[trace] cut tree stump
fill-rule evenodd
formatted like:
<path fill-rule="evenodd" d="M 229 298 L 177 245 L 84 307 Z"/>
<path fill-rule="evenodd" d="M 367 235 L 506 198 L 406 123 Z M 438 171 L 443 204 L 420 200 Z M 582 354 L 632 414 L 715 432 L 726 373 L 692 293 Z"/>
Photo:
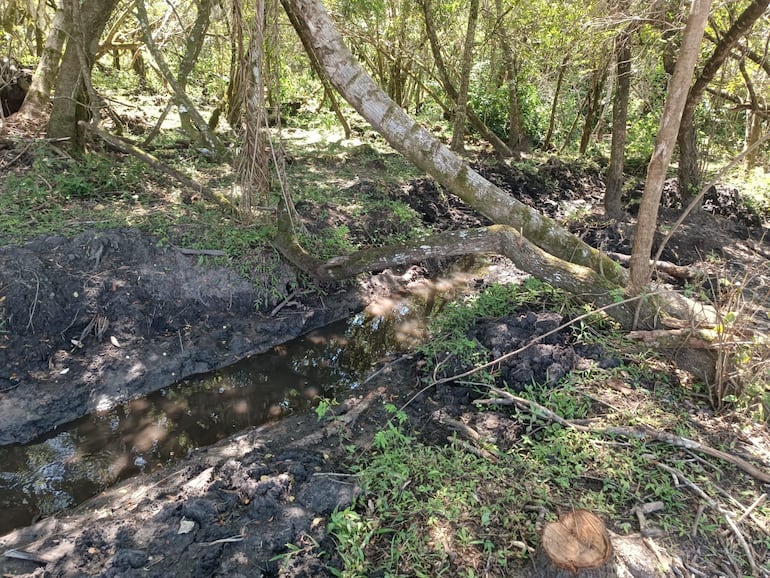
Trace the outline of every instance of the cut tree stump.
<path fill-rule="evenodd" d="M 614 560 L 612 543 L 608 531 L 600 518 L 586 510 L 574 510 L 562 516 L 557 521 L 547 524 L 542 531 L 541 542 L 535 561 L 535 578 L 614 578 L 618 576 Z"/>

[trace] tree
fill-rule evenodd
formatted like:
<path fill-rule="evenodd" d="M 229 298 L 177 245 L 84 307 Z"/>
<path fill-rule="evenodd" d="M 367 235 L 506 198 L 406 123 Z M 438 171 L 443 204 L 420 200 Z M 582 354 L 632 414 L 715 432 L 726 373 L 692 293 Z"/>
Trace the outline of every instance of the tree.
<path fill-rule="evenodd" d="M 157 45 L 153 36 L 144 0 L 135 0 L 137 16 L 143 30 L 145 45 L 155 61 L 162 76 L 171 87 L 177 100 L 180 113 L 180 120 L 187 118 L 190 124 L 186 125 L 184 120 L 182 122 L 183 127 L 187 126 L 187 134 L 195 140 L 200 140 L 199 144 L 206 147 L 213 158 L 220 158 L 224 155 L 223 147 L 213 131 L 204 120 L 185 91 L 187 79 L 201 46 L 194 47 L 194 43 L 188 37 L 187 50 L 180 66 L 179 82 L 174 76 L 160 49 Z M 210 10 L 210 0 L 202 0 L 192 36 L 198 35 L 197 43 L 202 44 L 203 32 L 208 25 L 208 14 L 202 15 L 203 11 Z M 195 57 L 189 57 L 189 51 L 194 52 Z"/>
<path fill-rule="evenodd" d="M 31 84 L 19 114 L 25 118 L 35 118 L 45 112 L 50 101 L 51 91 L 56 82 L 68 28 L 67 16 L 66 14 L 64 0 L 61 0 L 57 6 L 55 15 Z"/>
<path fill-rule="evenodd" d="M 329 75 L 330 80 L 347 101 L 399 152 L 477 210 L 500 225 L 478 229 L 454 231 L 390 248 L 365 250 L 320 264 L 307 254 L 293 253 L 294 262 L 322 277 L 341 278 L 366 270 L 380 269 L 396 263 L 401 264 L 434 256 L 500 252 L 510 257 L 523 269 L 552 284 L 611 308 L 611 314 L 626 326 L 653 326 L 660 320 L 659 307 L 663 306 L 669 315 L 682 319 L 690 319 L 704 309 L 670 291 L 663 300 L 655 298 L 640 302 L 638 310 L 617 299 L 627 281 L 627 271 L 603 254 L 592 248 L 548 218 L 521 203 L 487 181 L 413 120 L 381 90 L 355 60 L 345 45 L 319 0 L 281 0 L 285 10 L 293 13 L 299 35 L 304 37 Z M 295 247 L 282 243 L 282 251 L 288 256 Z"/>
<path fill-rule="evenodd" d="M 462 152 L 465 150 L 464 143 L 466 116 L 466 111 L 470 81 L 471 70 L 476 26 L 478 18 L 479 0 L 470 0 L 467 29 L 464 46 L 460 82 L 460 87 L 454 112 L 454 119 L 453 134 L 451 144 L 451 149 L 456 152 Z"/>
<path fill-rule="evenodd" d="M 100 35 L 119 0 L 82 0 L 65 0 L 65 5 L 71 24 L 71 30 L 62 59 L 48 129 L 48 137 L 65 140 L 69 149 L 76 155 L 82 154 L 85 144 L 85 131 L 78 123 L 91 117 L 98 117 L 100 104 L 91 84 L 91 71 L 95 61 Z"/>
<path fill-rule="evenodd" d="M 449 99 L 454 103 L 458 102 L 459 94 L 450 75 L 442 53 L 433 17 L 432 0 L 421 0 L 421 5 L 426 34 L 428 38 L 436 67 L 442 85 Z M 504 157 L 510 157 L 514 154 L 507 144 L 500 139 L 495 133 L 488 128 L 484 122 L 466 102 L 466 114 L 471 123 L 483 138 L 490 142 L 497 153 Z"/>
<path fill-rule="evenodd" d="M 640 294 L 649 283 L 651 272 L 650 259 L 658 212 L 663 185 L 673 152 L 674 145 L 687 99 L 688 90 L 699 55 L 700 46 L 708 19 L 712 0 L 694 0 L 685 30 L 672 77 L 669 82 L 668 93 L 652 157 L 649 164 L 635 232 L 631 258 L 628 292 L 633 295 Z"/>
<path fill-rule="evenodd" d="M 633 25 L 629 25 L 618 35 L 616 46 L 616 83 L 612 114 L 612 136 L 609 166 L 607 171 L 606 190 L 604 200 L 605 215 L 613 219 L 623 219 L 624 213 L 621 202 L 626 139 L 627 133 L 628 112 L 631 78 L 631 59 L 630 38 L 633 31 Z"/>
<path fill-rule="evenodd" d="M 683 112 L 677 139 L 679 147 L 679 158 L 678 177 L 681 197 L 684 205 L 691 192 L 697 189 L 700 182 L 700 169 L 698 160 L 697 137 L 695 122 L 695 111 L 706 89 L 712 81 L 724 62 L 740 39 L 747 33 L 758 19 L 763 15 L 770 4 L 770 0 L 752 0 L 728 30 L 722 35 L 709 58 L 704 65 L 700 73 L 690 89 Z"/>

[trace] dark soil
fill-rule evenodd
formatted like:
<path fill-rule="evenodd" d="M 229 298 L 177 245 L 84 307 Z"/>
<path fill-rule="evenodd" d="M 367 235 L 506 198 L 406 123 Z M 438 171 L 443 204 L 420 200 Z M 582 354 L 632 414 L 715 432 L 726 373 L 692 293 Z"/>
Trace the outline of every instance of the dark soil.
<path fill-rule="evenodd" d="M 210 371 L 350 314 L 378 296 L 403 290 L 414 275 L 382 274 L 361 286 L 322 298 L 310 295 L 270 316 L 278 301 L 221 267 L 197 266 L 197 258 L 131 230 L 86 233 L 70 240 L 55 236 L 0 250 L 0 318 L 6 320 L 0 335 L 0 444 L 22 443 L 86 413 L 165 387 L 188 375 Z M 0 538 L 0 550 L 17 549 L 34 554 L 31 561 L 9 556 L 0 560 L 3 576 L 308 576 L 332 576 L 329 567 L 340 567 L 333 541 L 326 531 L 329 514 L 351 503 L 360 490 L 347 472 L 345 443 L 365 447 L 387 420 L 384 404 L 403 405 L 415 395 L 418 366 L 416 359 L 392 364 L 336 407 L 335 420 L 319 424 L 315 416 L 296 416 L 245 432 L 194 455 L 171 468 L 125 482 L 71 512 L 44 520 Z M 556 217 L 586 211 L 571 227 L 588 241 L 606 250 L 628 254 L 629 234 L 626 225 L 601 221 L 592 208 L 603 191 L 600 174 L 551 161 L 542 170 L 528 173 L 502 165 L 481 166 L 484 173 L 514 195 Z M 703 255 L 716 250 L 730 261 L 734 274 L 767 266 L 769 248 L 753 225 L 706 214 L 700 224 L 687 226 L 671 243 L 669 256 L 679 264 L 701 263 Z M 516 443 L 519 424 L 504 412 L 479 412 L 471 405 L 472 391 L 447 383 L 420 396 L 407 407 L 411 422 L 424 440 L 443 444 L 448 432 L 436 415 L 462 415 L 481 433 L 497 440 L 502 451 Z M 575 368 L 591 364 L 608 367 L 619 362 L 600 349 L 576 346 L 567 330 L 551 335 L 501 371 L 501 382 L 518 390 L 532 382 L 551 383 Z M 557 327 L 563 320 L 558 314 L 523 311 L 507 318 L 483 320 L 469 334 L 498 355 Z M 487 221 L 430 181 L 421 178 L 391 196 L 406 196 L 428 224 L 444 229 L 484 225 Z M 310 217 L 328 213 L 331 224 L 347 224 L 364 236 L 388 217 L 384 212 L 356 225 L 345 214 L 320 211 L 316 206 L 303 208 Z M 298 280 L 292 269 L 266 256 L 287 296 Z M 294 545 L 288 565 L 275 557 L 287 554 L 287 544 Z"/>
<path fill-rule="evenodd" d="M 271 279 L 265 279 L 265 292 L 225 268 L 197 265 L 198 255 L 185 255 L 174 247 L 159 247 L 157 241 L 132 229 L 82 233 L 73 239 L 54 237 L 37 239 L 21 247 L 0 247 L 0 314 L 5 323 L 0 334 L 0 445 L 23 443 L 97 409 L 105 409 L 169 385 L 189 375 L 208 372 L 270 348 L 317 327 L 321 327 L 361 309 L 378 289 L 371 286 L 340 292 L 330 299 L 306 298 L 301 306 L 284 307 L 278 315 L 270 316 L 278 301 L 267 292 L 268 285 L 283 287 L 286 296 L 297 283 L 296 272 L 268 254 Z"/>

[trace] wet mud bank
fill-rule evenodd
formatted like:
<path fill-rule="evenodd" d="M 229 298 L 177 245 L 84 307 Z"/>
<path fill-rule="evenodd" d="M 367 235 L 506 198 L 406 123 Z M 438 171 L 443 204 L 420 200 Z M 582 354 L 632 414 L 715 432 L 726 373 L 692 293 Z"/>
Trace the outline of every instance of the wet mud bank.
<path fill-rule="evenodd" d="M 292 293 L 299 283 L 295 272 L 274 255 L 266 255 L 264 270 L 252 272 L 251 284 L 225 268 L 200 264 L 201 255 L 162 245 L 157 240 L 130 229 L 84 233 L 72 239 L 53 237 L 37 239 L 21 247 L 0 247 L 0 445 L 24 443 L 93 411 L 104 411 L 129 400 L 166 387 L 186 377 L 215 370 L 358 312 L 376 296 L 397 292 L 406 280 L 393 275 L 374 276 L 368 283 L 344 289 L 331 289 L 329 294 L 310 293 L 297 296 Z"/>

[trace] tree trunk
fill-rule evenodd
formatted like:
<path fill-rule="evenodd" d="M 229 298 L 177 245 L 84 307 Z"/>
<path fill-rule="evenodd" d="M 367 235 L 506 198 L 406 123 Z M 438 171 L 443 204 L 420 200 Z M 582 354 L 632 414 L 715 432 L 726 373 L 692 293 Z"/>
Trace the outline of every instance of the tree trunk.
<path fill-rule="evenodd" d="M 387 140 L 390 145 L 418 167 L 432 175 L 439 182 L 471 206 L 494 222 L 511 226 L 542 249 L 561 259 L 591 268 L 618 285 L 624 285 L 627 278 L 625 269 L 560 226 L 554 221 L 522 203 L 485 179 L 443 145 L 428 131 L 413 120 L 384 93 L 356 61 L 344 43 L 319 0 L 281 0 L 285 10 L 295 12 L 298 34 L 305 37 L 336 88 L 351 105 Z"/>
<path fill-rule="evenodd" d="M 452 103 L 456 103 L 458 99 L 458 93 L 445 65 L 438 36 L 433 25 L 431 5 L 431 0 L 422 0 L 421 3 L 426 31 L 436 67 L 438 70 L 442 85 Z M 504 157 L 513 157 L 513 151 L 492 131 L 487 127 L 470 106 L 466 106 L 467 118 L 484 139 L 491 143 L 496 152 Z"/>
<path fill-rule="evenodd" d="M 498 246 L 506 242 L 512 255 L 539 252 L 546 256 L 540 262 L 552 263 L 553 274 L 548 281 L 563 287 L 571 283 L 570 292 L 586 299 L 612 300 L 614 309 L 608 312 L 626 325 L 652 329 L 669 317 L 696 324 L 703 321 L 715 323 L 713 311 L 672 291 L 657 291 L 647 299 L 639 300 L 631 323 L 628 314 L 629 301 L 620 301 L 628 276 L 624 268 L 568 232 L 552 220 L 520 202 L 483 178 L 415 122 L 382 91 L 354 59 L 319 0 L 281 0 L 285 10 L 294 13 L 298 34 L 305 37 L 338 91 L 393 147 L 419 168 L 425 171 L 475 209 L 503 227 L 504 232 L 498 235 L 515 241 L 496 241 Z M 307 271 L 317 270 L 320 265 L 297 244 L 296 237 L 285 234 L 277 241 L 292 250 L 296 249 L 295 262 Z M 400 246 L 389 248 L 396 263 L 406 263 L 409 257 Z M 458 230 L 455 251 L 462 250 L 472 232 Z M 535 276 L 545 275 L 544 270 L 537 268 L 538 261 L 533 261 L 532 271 Z M 330 269 L 347 258 L 342 258 L 327 264 Z M 356 259 L 355 254 L 346 259 Z"/>
<path fill-rule="evenodd" d="M 256 0 L 254 18 L 249 45 L 246 55 L 247 60 L 243 64 L 247 74 L 243 81 L 243 118 L 241 123 L 241 147 L 235 162 L 235 186 L 239 188 L 241 220 L 249 224 L 252 220 L 252 207 L 256 198 L 260 203 L 266 206 L 270 182 L 269 141 L 265 132 L 267 128 L 267 112 L 265 98 L 264 62 L 265 32 L 265 7 L 264 0 Z"/>
<path fill-rule="evenodd" d="M 69 0 L 66 5 L 79 21 L 73 24 L 73 32 L 68 39 L 62 60 L 51 113 L 48 126 L 48 137 L 56 139 L 65 139 L 71 152 L 81 155 L 85 145 L 85 131 L 77 124 L 81 120 L 86 120 L 89 114 L 89 100 L 85 84 L 90 82 L 90 73 L 93 66 L 100 36 L 118 0 L 86 0 L 78 7 L 79 0 Z M 86 62 L 84 68 L 81 58 L 84 54 Z"/>
<path fill-rule="evenodd" d="M 165 81 L 169 83 L 179 103 L 180 112 L 189 114 L 190 119 L 214 158 L 221 158 L 224 154 L 224 148 L 195 107 L 190 98 L 176 80 L 162 54 L 155 42 L 149 24 L 149 20 L 143 0 L 136 0 L 136 6 L 137 16 L 143 30 L 145 45 L 153 57 L 160 72 Z"/>
<path fill-rule="evenodd" d="M 197 10 L 196 19 L 191 30 L 186 39 L 184 54 L 179 66 L 177 81 L 182 92 L 186 92 L 186 88 L 189 77 L 194 67 L 204 43 L 206 33 L 209 27 L 212 4 L 212 0 L 197 0 L 196 5 Z M 206 139 L 199 134 L 191 118 L 191 114 L 183 102 L 179 101 L 178 106 L 181 128 L 193 141 L 203 145 Z"/>
<path fill-rule="evenodd" d="M 336 116 L 338 121 L 342 127 L 346 139 L 350 138 L 352 134 L 350 126 L 342 110 L 326 73 L 318 62 L 315 53 L 312 48 L 305 45 L 306 39 L 300 38 L 308 57 L 312 69 L 318 77 L 322 84 L 325 96 L 329 98 L 330 105 Z M 291 20 L 295 16 L 291 13 L 287 13 L 288 18 L 296 29 L 297 24 Z"/>
<path fill-rule="evenodd" d="M 473 48 L 475 41 L 475 31 L 478 18 L 479 0 L 470 0 L 468 21 L 462 61 L 462 68 L 460 80 L 460 85 L 454 113 L 454 121 L 453 134 L 451 144 L 451 150 L 458 152 L 464 152 L 465 125 L 467 116 L 467 105 L 473 54 Z"/>
<path fill-rule="evenodd" d="M 625 215 L 621 200 L 623 184 L 623 174 L 627 128 L 628 106 L 630 90 L 631 60 L 630 37 L 631 31 L 628 27 L 618 36 L 617 57 L 617 76 L 612 115 L 612 133 L 611 148 L 604 202 L 605 213 L 607 217 L 618 220 L 623 219 Z"/>
<path fill-rule="evenodd" d="M 588 511 L 579 509 L 567 513 L 544 527 L 541 537 L 541 542 L 534 565 L 533 578 L 616 578 L 618 574 L 614 560 L 614 552 L 609 534 L 602 520 Z"/>
<path fill-rule="evenodd" d="M 757 158 L 758 152 L 756 148 L 751 150 L 753 145 L 760 139 L 762 131 L 762 118 L 757 112 L 762 105 L 754 87 L 754 84 L 745 66 L 745 59 L 741 59 L 739 63 L 741 74 L 744 79 L 749 96 L 750 108 L 747 109 L 745 117 L 745 134 L 744 151 L 752 150 L 746 156 L 745 167 L 747 175 L 757 166 Z"/>
<path fill-rule="evenodd" d="M 762 134 L 762 126 L 763 120 L 761 116 L 752 110 L 746 110 L 745 146 L 744 150 L 749 150 L 760 138 Z M 758 150 L 755 149 L 747 155 L 745 164 L 746 172 L 750 173 L 757 165 Z"/>
<path fill-rule="evenodd" d="M 753 25 L 765 12 L 770 4 L 770 0 L 753 0 L 745 9 L 726 32 L 722 35 L 713 52 L 705 64 L 701 72 L 690 89 L 683 112 L 677 140 L 680 150 L 680 159 L 678 176 L 682 206 L 687 206 L 687 199 L 699 189 L 701 177 L 698 159 L 697 136 L 694 118 L 694 113 L 705 91 L 737 43 L 750 29 Z"/>
<path fill-rule="evenodd" d="M 68 31 L 67 14 L 64 8 L 64 0 L 61 0 L 58 6 L 31 84 L 19 113 L 24 118 L 29 119 L 37 117 L 46 112 L 50 99 L 51 91 L 56 82 L 66 37 Z"/>
<path fill-rule="evenodd" d="M 579 154 L 583 155 L 587 150 L 591 137 L 596 126 L 597 120 L 601 109 L 602 97 L 607 76 L 608 67 L 602 66 L 592 74 L 591 85 L 587 98 L 587 109 L 579 146 Z"/>
<path fill-rule="evenodd" d="M 651 273 L 650 258 L 663 184 L 672 155 L 676 137 L 680 130 L 680 123 L 687 98 L 688 89 L 698 57 L 700 45 L 710 11 L 711 0 L 694 0 L 684 33 L 673 75 L 669 83 L 668 92 L 655 145 L 648 168 L 644 192 L 641 200 L 631 257 L 628 292 L 632 295 L 639 295 L 649 282 Z"/>
<path fill-rule="evenodd" d="M 552 144 L 552 140 L 555 127 L 555 122 L 558 102 L 569 57 L 568 55 L 565 55 L 559 68 L 556 85 L 552 102 L 548 128 L 543 145 L 543 150 L 549 150 Z"/>
<path fill-rule="evenodd" d="M 509 131 L 507 144 L 513 152 L 516 158 L 520 158 L 520 152 L 529 150 L 529 140 L 523 126 L 518 86 L 518 79 L 519 73 L 517 59 L 504 22 L 504 12 L 501 0 L 495 0 L 495 6 L 497 22 L 497 36 L 499 40 L 508 79 L 509 95 Z"/>

